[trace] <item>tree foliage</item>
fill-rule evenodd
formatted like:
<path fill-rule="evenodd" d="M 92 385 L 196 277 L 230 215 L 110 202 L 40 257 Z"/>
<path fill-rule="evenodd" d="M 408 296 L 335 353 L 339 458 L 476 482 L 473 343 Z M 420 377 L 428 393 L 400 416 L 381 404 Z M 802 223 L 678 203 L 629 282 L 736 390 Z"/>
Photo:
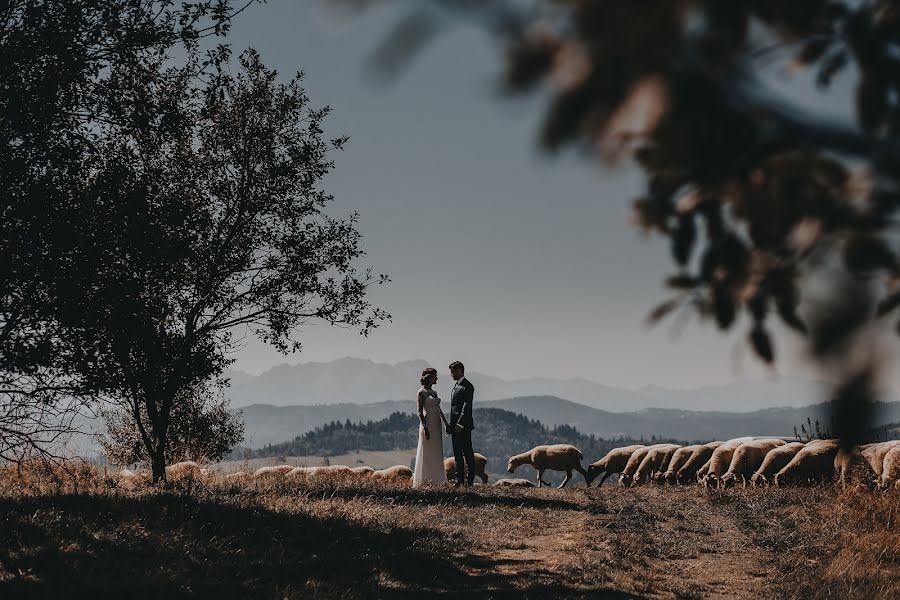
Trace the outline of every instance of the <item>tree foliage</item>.
<path fill-rule="evenodd" d="M 676 294 L 650 313 L 653 321 L 679 309 L 691 309 L 726 330 L 746 320 L 748 342 L 763 362 L 776 360 L 769 324 L 773 317 L 808 339 L 810 353 L 841 381 L 837 399 L 858 406 L 872 397 L 878 366 L 870 336 L 861 336 L 875 321 L 890 319 L 900 329 L 896 309 L 900 304 L 900 268 L 894 247 L 900 166 L 900 71 L 895 48 L 900 40 L 900 9 L 890 0 L 845 1 L 691 0 L 538 0 L 523 3 L 492 0 L 415 5 L 373 56 L 372 66 L 387 77 L 397 74 L 429 36 L 451 20 L 446 16 L 464 16 L 484 25 L 503 45 L 507 58 L 504 88 L 512 94 L 539 93 L 549 97 L 540 137 L 541 146 L 553 152 L 568 144 L 605 159 L 631 158 L 646 173 L 646 191 L 634 201 L 635 222 L 643 229 L 667 237 L 676 271 L 665 282 Z M 773 70 L 786 75 L 810 71 L 820 93 L 828 94 L 836 77 L 855 77 L 856 96 L 845 103 L 856 125 L 833 121 L 773 91 L 767 82 Z M 837 433 L 849 440 L 862 430 L 842 418 Z M 372 3 L 334 1 L 331 5 L 358 8 Z M 824 280 L 826 293 L 811 289 Z M 854 361 L 860 347 L 871 350 Z"/>
<path fill-rule="evenodd" d="M 217 461 L 229 454 L 236 445 L 243 441 L 244 425 L 240 413 L 229 412 L 228 403 L 220 388 L 212 385 L 204 385 L 198 388 L 182 390 L 172 407 L 165 458 L 166 464 L 184 461 Z M 106 456 L 113 464 L 124 465 L 139 464 L 148 465 L 152 462 L 146 446 L 135 424 L 135 420 L 130 407 L 126 405 L 109 405 L 101 411 L 105 424 L 105 433 L 98 439 Z M 145 408 L 141 407 L 143 422 L 150 422 Z"/>

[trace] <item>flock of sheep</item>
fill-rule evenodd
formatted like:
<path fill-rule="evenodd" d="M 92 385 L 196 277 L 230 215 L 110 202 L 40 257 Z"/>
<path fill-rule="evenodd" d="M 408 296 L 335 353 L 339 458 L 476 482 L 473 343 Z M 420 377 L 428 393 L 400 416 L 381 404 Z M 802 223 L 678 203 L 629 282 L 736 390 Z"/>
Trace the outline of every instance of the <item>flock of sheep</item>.
<path fill-rule="evenodd" d="M 531 465 L 537 473 L 538 486 L 549 485 L 542 478 L 546 471 L 565 471 L 566 477 L 559 487 L 564 487 L 571 479 L 573 471 L 582 473 L 589 488 L 596 478 L 602 476 L 598 485 L 614 474 L 618 476 L 619 484 L 626 487 L 642 483 L 683 484 L 696 481 L 704 486 L 726 487 L 739 482 L 746 486 L 795 484 L 837 478 L 844 486 L 850 483 L 873 484 L 881 488 L 900 488 L 900 440 L 868 444 L 845 449 L 835 440 L 813 440 L 806 443 L 774 438 L 741 437 L 729 440 L 686 446 L 673 444 L 633 445 L 614 449 L 586 469 L 582 467 L 583 454 L 574 446 L 564 444 L 539 446 L 509 459 L 507 467 L 509 474 L 524 465 Z M 352 468 L 344 465 L 313 467 L 278 465 L 223 475 L 226 480 L 237 481 L 277 478 L 295 479 L 328 476 L 356 477 L 399 482 L 411 480 L 413 473 L 409 467 L 401 465 L 379 470 L 366 466 Z M 167 467 L 167 479 L 199 478 L 211 472 L 194 462 L 181 462 Z M 489 481 L 486 472 L 487 457 L 476 452 L 477 475 L 485 485 Z M 501 479 L 493 485 L 535 487 L 527 479 Z M 445 459 L 445 472 L 449 482 L 456 470 L 453 457 Z M 119 480 L 133 481 L 141 476 L 123 469 Z"/>
<path fill-rule="evenodd" d="M 836 440 L 813 440 L 806 443 L 774 438 L 741 437 L 730 440 L 685 446 L 673 444 L 634 445 L 614 449 L 584 470 L 581 465 L 582 453 L 572 445 L 538 446 L 530 451 L 510 458 L 507 469 L 511 473 L 521 465 L 530 464 L 537 472 L 538 485 L 544 485 L 543 475 L 546 470 L 564 471 L 567 476 L 559 487 L 565 486 L 575 470 L 583 475 L 588 486 L 601 474 L 600 484 L 613 474 L 617 475 L 621 486 L 649 483 L 683 484 L 696 481 L 704 486 L 725 487 L 740 482 L 744 485 L 785 485 L 828 480 L 836 477 L 844 486 L 850 483 L 873 484 L 883 489 L 891 487 L 900 489 L 900 440 L 842 448 Z"/>

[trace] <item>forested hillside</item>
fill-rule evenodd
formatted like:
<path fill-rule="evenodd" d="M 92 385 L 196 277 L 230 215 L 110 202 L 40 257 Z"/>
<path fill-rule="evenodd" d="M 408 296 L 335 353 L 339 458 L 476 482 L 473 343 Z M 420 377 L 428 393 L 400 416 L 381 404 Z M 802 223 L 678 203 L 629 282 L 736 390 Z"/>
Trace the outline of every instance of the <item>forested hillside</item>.
<path fill-rule="evenodd" d="M 418 420 L 417 415 L 397 412 L 384 419 L 362 423 L 342 422 L 335 421 L 299 436 L 291 441 L 267 446 L 251 453 L 252 457 L 283 456 L 332 456 L 359 450 L 371 451 L 415 448 L 417 442 Z M 564 425 L 549 428 L 539 421 L 502 409 L 475 409 L 476 428 L 473 434 L 473 442 L 476 450 L 490 457 L 499 457 L 502 462 L 511 456 L 541 444 L 567 443 L 575 445 L 582 451 L 587 462 L 595 460 L 615 446 L 634 442 L 627 438 L 602 439 L 592 435 L 586 435 L 572 427 Z M 488 470 L 496 472 L 503 468 L 495 459 Z M 445 437 L 445 455 L 451 454 L 450 439 Z M 647 442 L 657 442 L 657 438 L 653 437 Z"/>

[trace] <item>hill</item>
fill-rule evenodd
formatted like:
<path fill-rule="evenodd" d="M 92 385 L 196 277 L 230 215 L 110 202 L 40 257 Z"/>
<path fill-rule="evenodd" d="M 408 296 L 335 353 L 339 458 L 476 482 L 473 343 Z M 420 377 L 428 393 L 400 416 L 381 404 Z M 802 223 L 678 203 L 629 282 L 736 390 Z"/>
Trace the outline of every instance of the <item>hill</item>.
<path fill-rule="evenodd" d="M 806 422 L 807 418 L 824 420 L 827 406 L 823 404 L 799 408 L 775 408 L 743 413 L 654 409 L 625 413 L 603 411 L 553 396 L 529 396 L 476 404 L 481 408 L 497 408 L 524 415 L 549 427 L 569 425 L 585 434 L 607 439 L 624 437 L 649 439 L 653 436 L 686 440 L 719 439 L 750 435 L 793 436 L 793 426 Z M 266 405 L 251 405 L 242 409 L 247 431 L 246 445 L 253 448 L 280 443 L 334 421 L 362 422 L 386 418 L 393 412 L 413 413 L 414 405 L 410 400 L 360 405 L 344 404 L 278 407 Z M 900 421 L 900 402 L 879 404 L 877 425 Z M 481 432 L 476 428 L 476 439 Z"/>
<path fill-rule="evenodd" d="M 506 458 L 542 444 L 573 444 L 581 450 L 585 457 L 584 466 L 605 454 L 613 447 L 643 441 L 677 441 L 673 440 L 634 440 L 623 438 L 604 440 L 592 435 L 586 435 L 567 425 L 548 427 L 536 420 L 505 410 L 494 408 L 483 408 L 474 410 L 476 425 L 475 448 L 490 458 L 488 473 L 503 473 Z M 251 458 L 278 456 L 335 456 L 356 451 L 383 451 L 416 448 L 419 418 L 413 414 L 397 412 L 382 420 L 359 423 L 334 421 L 283 443 L 270 445 L 250 453 Z M 452 455 L 449 439 L 444 440 L 444 455 Z"/>
<path fill-rule="evenodd" d="M 736 412 L 747 412 L 766 408 L 809 405 L 822 400 L 824 391 L 820 383 L 793 377 L 775 377 L 765 380 L 738 381 L 727 385 L 710 386 L 689 390 L 669 389 L 651 385 L 636 390 L 616 388 L 582 378 L 560 379 L 542 377 L 508 380 L 480 372 L 474 367 L 467 375 L 477 388 L 477 398 L 482 402 L 524 396 L 551 396 L 560 397 L 601 410 L 627 412 L 651 408 Z M 328 362 L 311 362 L 292 365 L 283 364 L 257 375 L 236 371 L 230 371 L 231 383 L 227 395 L 235 408 L 260 403 L 279 406 L 355 403 L 367 404 L 408 398 L 413 401 L 422 368 L 431 364 L 421 359 L 391 364 L 380 363 L 358 358 L 345 358 Z M 442 377 L 437 388 L 441 397 L 449 397 L 452 382 L 449 377 Z"/>

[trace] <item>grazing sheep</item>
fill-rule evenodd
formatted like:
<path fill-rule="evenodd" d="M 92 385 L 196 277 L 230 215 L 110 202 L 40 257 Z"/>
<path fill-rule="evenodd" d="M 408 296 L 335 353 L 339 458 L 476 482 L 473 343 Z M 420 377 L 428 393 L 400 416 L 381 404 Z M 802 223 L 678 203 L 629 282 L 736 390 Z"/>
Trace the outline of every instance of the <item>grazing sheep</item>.
<path fill-rule="evenodd" d="M 751 437 L 735 438 L 725 442 L 715 449 L 710 458 L 709 465 L 702 479 L 702 483 L 706 488 L 713 483 L 718 484 L 718 480 L 727 470 L 731 463 L 735 450 L 742 444 L 753 440 L 752 436 Z"/>
<path fill-rule="evenodd" d="M 253 472 L 253 478 L 281 476 L 286 475 L 296 468 L 290 465 L 278 465 L 276 466 L 262 467 Z"/>
<path fill-rule="evenodd" d="M 249 474 L 243 471 L 237 471 L 239 472 L 230 473 L 225 475 L 223 479 L 230 481 L 238 481 L 249 478 L 250 476 Z"/>
<path fill-rule="evenodd" d="M 166 479 L 169 481 L 174 481 L 182 479 L 199 479 L 201 475 L 201 468 L 196 462 L 190 461 L 185 461 L 173 464 L 166 467 Z"/>
<path fill-rule="evenodd" d="M 740 478 L 746 488 L 747 481 L 762 464 L 767 454 L 772 450 L 786 444 L 784 440 L 775 438 L 755 440 L 741 444 L 735 449 L 728 469 L 719 482 L 722 486 L 726 487 Z"/>
<path fill-rule="evenodd" d="M 884 458 L 882 473 L 880 481 L 880 488 L 885 489 L 891 487 L 900 488 L 900 445 L 895 445 L 887 452 Z"/>
<path fill-rule="evenodd" d="M 563 444 L 547 445 L 538 446 L 527 452 L 511 457 L 508 463 L 508 472 L 513 473 L 519 466 L 527 464 L 532 465 L 537 472 L 539 487 L 547 483 L 542 478 L 545 470 L 566 471 L 566 477 L 559 487 L 564 487 L 571 478 L 574 469 L 583 475 L 588 483 L 588 475 L 579 462 L 584 458 L 582 454 L 575 446 Z"/>
<path fill-rule="evenodd" d="M 889 441 L 865 445 L 861 449 L 861 453 L 872 469 L 877 479 L 880 478 L 883 472 L 884 459 L 888 452 L 894 447 L 900 444 L 900 440 L 893 440 Z"/>
<path fill-rule="evenodd" d="M 806 444 L 785 467 L 776 473 L 773 479 L 775 485 L 779 486 L 789 482 L 800 482 L 832 476 L 834 469 L 834 461 L 839 449 L 839 445 L 836 440 L 813 440 Z"/>
<path fill-rule="evenodd" d="M 725 442 L 719 441 L 714 441 L 700 446 L 695 450 L 676 474 L 675 480 L 680 484 L 699 477 L 701 469 L 704 476 L 708 468 L 710 459 L 714 451 Z"/>
<path fill-rule="evenodd" d="M 629 486 L 632 478 L 638 469 L 641 463 L 653 446 L 642 446 L 644 447 L 637 448 L 631 455 L 619 476 L 619 486 Z"/>
<path fill-rule="evenodd" d="M 863 455 L 859 446 L 852 446 L 849 448 L 840 448 L 834 460 L 834 471 L 841 486 L 846 488 L 850 483 L 869 484 L 877 479 L 875 473 Z"/>
<path fill-rule="evenodd" d="M 536 487 L 533 483 L 528 480 L 519 478 L 504 478 L 496 481 L 493 485 L 496 486 L 521 487 Z"/>
<path fill-rule="evenodd" d="M 607 453 L 603 458 L 590 465 L 587 470 L 588 474 L 588 487 L 599 474 L 605 473 L 598 484 L 599 487 L 612 474 L 620 474 L 624 469 L 633 453 L 637 450 L 647 446 L 641 445 L 631 445 L 624 447 L 616 448 Z"/>
<path fill-rule="evenodd" d="M 680 447 L 673 454 L 669 462 L 665 471 L 658 471 L 656 479 L 659 482 L 664 482 L 670 484 L 675 484 L 677 473 L 685 464 L 697 449 L 703 446 L 698 444 Z"/>
<path fill-rule="evenodd" d="M 371 476 L 375 471 L 372 467 L 368 466 L 361 466 L 350 469 L 356 475 L 367 476 Z"/>
<path fill-rule="evenodd" d="M 641 483 L 646 479 L 649 483 L 657 471 L 661 471 L 666 468 L 675 451 L 682 447 L 675 444 L 660 444 L 652 446 L 647 454 L 640 464 L 631 481 L 632 484 Z"/>
<path fill-rule="evenodd" d="M 372 477 L 376 479 L 387 480 L 398 480 L 400 481 L 411 480 L 413 475 L 412 469 L 407 466 L 401 465 L 397 465 L 385 469 L 377 470 L 372 473 Z"/>
<path fill-rule="evenodd" d="M 791 442 L 773 449 L 767 453 L 762 463 L 757 470 L 751 477 L 750 481 L 752 486 L 763 485 L 767 485 L 772 477 L 792 460 L 797 453 L 806 445 L 802 442 Z"/>
<path fill-rule="evenodd" d="M 145 477 L 140 474 L 127 469 L 122 469 L 117 475 L 117 482 L 120 487 L 131 489 L 140 484 L 145 480 Z"/>
<path fill-rule="evenodd" d="M 486 464 L 488 459 L 482 454 L 478 453 L 474 453 L 476 465 L 476 475 L 482 480 L 483 484 L 488 484 L 488 477 L 486 473 Z M 449 457 L 444 460 L 445 473 L 448 481 L 455 480 L 456 472 L 456 464 L 455 457 Z"/>

